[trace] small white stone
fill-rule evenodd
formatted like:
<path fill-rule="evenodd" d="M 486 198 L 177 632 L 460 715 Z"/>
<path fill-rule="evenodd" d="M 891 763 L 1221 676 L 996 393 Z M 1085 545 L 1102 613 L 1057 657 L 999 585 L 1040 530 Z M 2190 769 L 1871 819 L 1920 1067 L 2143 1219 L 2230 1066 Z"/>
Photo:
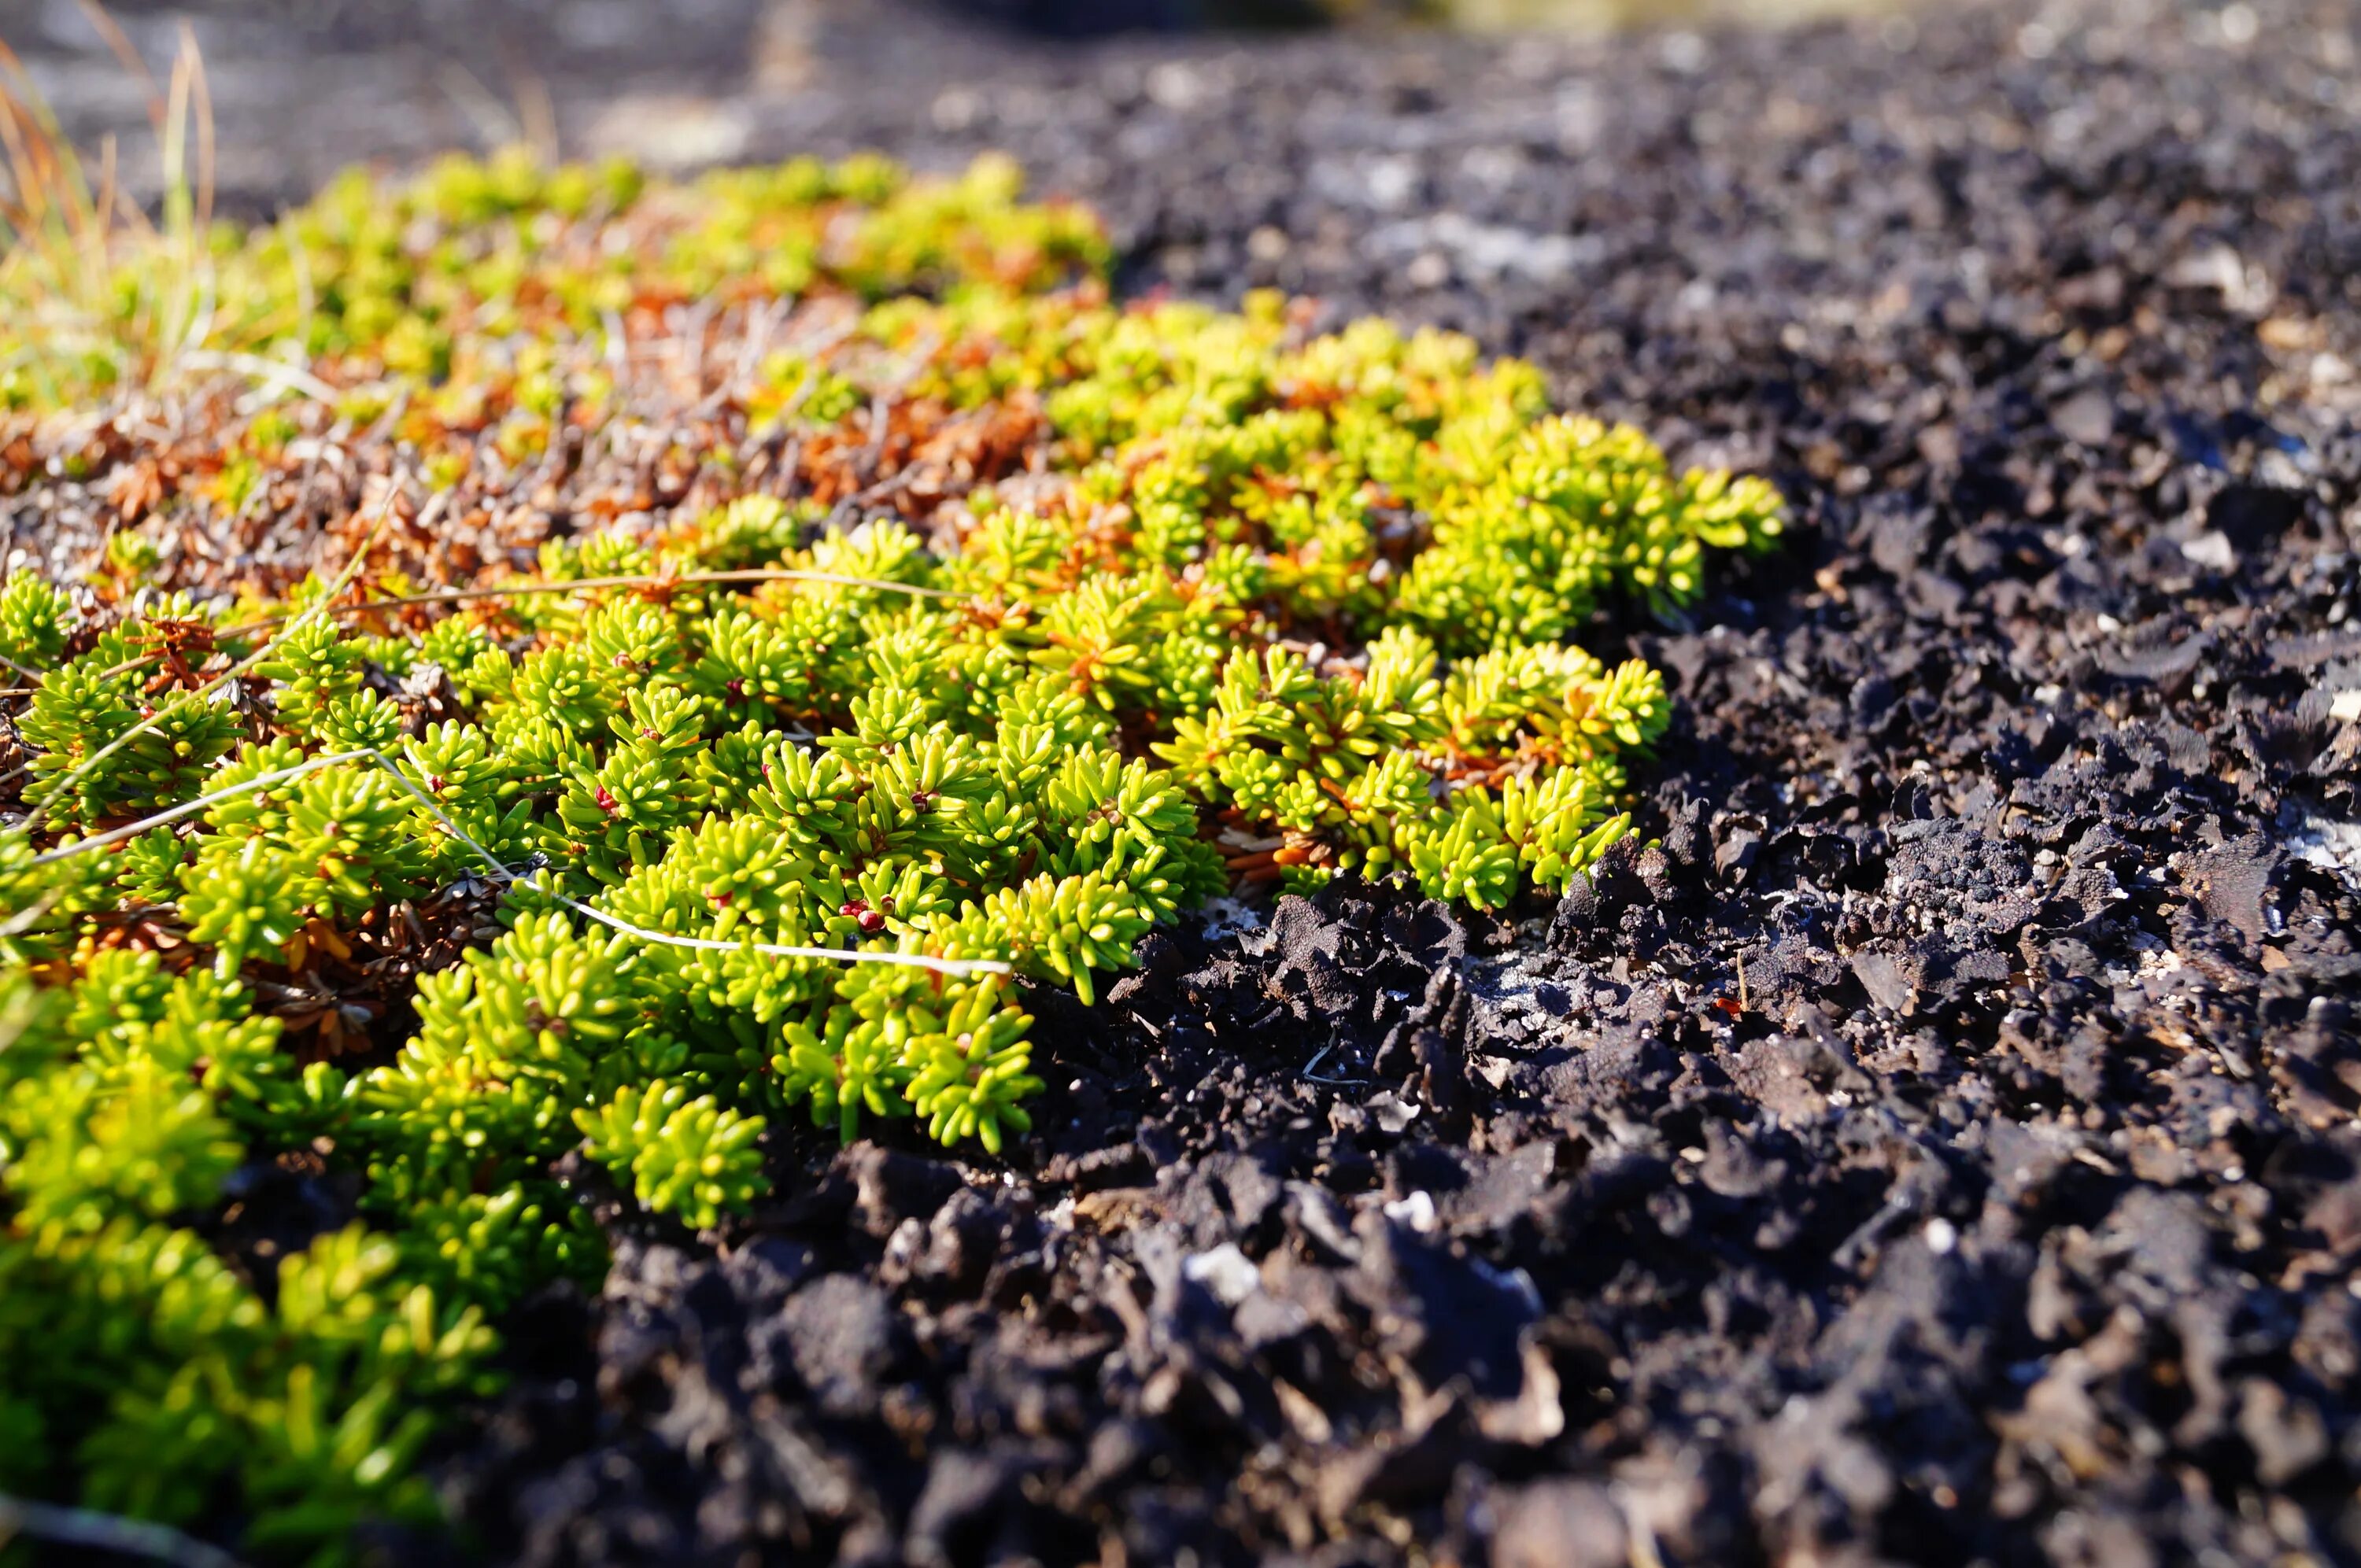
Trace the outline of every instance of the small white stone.
<path fill-rule="evenodd" d="M 1374 159 L 1367 165 L 1363 185 L 1369 203 L 1381 210 L 1397 210 L 1408 205 L 1418 188 L 1420 171 L 1415 160 L 1406 157 L 1394 156 Z"/>
<path fill-rule="evenodd" d="M 2208 530 L 2183 543 L 2180 549 L 2184 557 L 2194 565 L 2226 573 L 2236 566 L 2235 550 L 2227 536 L 2217 530 Z"/>
<path fill-rule="evenodd" d="M 588 144 L 598 152 L 627 154 L 661 168 L 680 169 L 724 162 L 741 156 L 752 129 L 746 113 L 736 104 L 680 95 L 634 94 L 619 98 L 598 116 L 588 132 Z"/>
<path fill-rule="evenodd" d="M 1431 1234 L 1438 1227 L 1434 1203 L 1430 1194 L 1422 1189 L 1384 1206 L 1386 1217 L 1401 1222 L 1419 1234 Z"/>
<path fill-rule="evenodd" d="M 1174 60 L 1159 64 L 1149 72 L 1146 84 L 1148 96 L 1159 105 L 1170 109 L 1185 110 L 1196 104 L 1206 95 L 1208 84 L 1201 74 L 1185 62 Z"/>
<path fill-rule="evenodd" d="M 1192 1255 L 1183 1259 L 1182 1271 L 1185 1278 L 1202 1284 L 1225 1306 L 1235 1308 L 1260 1288 L 1259 1270 L 1235 1243 L 1225 1243 L 1205 1252 Z"/>

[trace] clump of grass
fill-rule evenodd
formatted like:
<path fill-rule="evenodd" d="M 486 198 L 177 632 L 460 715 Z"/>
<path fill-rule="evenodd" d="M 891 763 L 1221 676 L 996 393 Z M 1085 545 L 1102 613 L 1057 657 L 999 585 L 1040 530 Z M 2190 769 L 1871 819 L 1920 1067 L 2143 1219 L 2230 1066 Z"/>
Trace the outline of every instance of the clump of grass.
<path fill-rule="evenodd" d="M 142 385 L 170 373 L 181 355 L 201 346 L 210 332 L 214 300 L 213 159 L 210 101 L 202 60 L 186 28 L 166 87 L 159 89 L 105 13 L 89 5 L 85 9 L 127 65 L 148 85 L 160 164 L 162 196 L 159 217 L 152 220 L 122 191 L 115 143 L 105 144 L 94 176 L 73 148 L 20 58 L 0 42 L 0 150 L 5 150 L 6 186 L 0 197 L 0 313 L 9 323 L 0 334 L 0 388 L 9 401 L 54 407 L 120 387 Z"/>

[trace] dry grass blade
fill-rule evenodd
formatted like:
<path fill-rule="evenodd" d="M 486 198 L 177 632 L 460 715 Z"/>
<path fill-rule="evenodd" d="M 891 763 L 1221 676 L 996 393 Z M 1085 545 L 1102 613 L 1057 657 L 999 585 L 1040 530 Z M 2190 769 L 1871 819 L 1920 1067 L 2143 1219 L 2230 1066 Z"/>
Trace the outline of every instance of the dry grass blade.
<path fill-rule="evenodd" d="M 165 376 L 183 354 L 197 349 L 209 334 L 214 296 L 212 263 L 206 241 L 214 196 L 214 148 L 208 82 L 192 28 L 183 21 L 168 93 L 166 115 L 159 134 L 165 179 L 163 248 L 167 266 L 156 287 L 161 298 L 147 370 L 151 383 Z M 191 137 L 195 141 L 196 167 L 192 189 L 189 167 Z"/>
<path fill-rule="evenodd" d="M 105 8 L 94 0 L 79 0 L 79 8 L 127 73 L 138 79 L 148 91 L 148 109 L 152 126 L 160 137 L 165 122 L 163 95 L 145 60 Z"/>

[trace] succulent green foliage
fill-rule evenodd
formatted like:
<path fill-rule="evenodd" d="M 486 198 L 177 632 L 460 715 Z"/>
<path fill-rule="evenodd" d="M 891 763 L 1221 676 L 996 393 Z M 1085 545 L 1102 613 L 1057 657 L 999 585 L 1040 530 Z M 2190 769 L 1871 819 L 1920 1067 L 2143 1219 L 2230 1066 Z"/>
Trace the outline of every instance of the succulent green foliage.
<path fill-rule="evenodd" d="M 75 620 L 69 597 L 60 589 L 31 575 L 20 573 L 0 585 L 0 655 L 16 674 L 35 674 L 53 667 L 61 652 Z"/>
<path fill-rule="evenodd" d="M 611 324 L 696 300 L 728 309 L 824 295 L 826 332 L 785 334 L 712 409 L 792 451 L 794 501 L 734 488 L 733 451 L 692 455 L 729 500 L 547 542 L 533 574 L 488 572 L 459 603 L 419 604 L 394 576 L 268 587 L 239 605 L 6 579 L 0 619 L 32 819 L 0 828 L 0 1486 L 185 1523 L 236 1507 L 258 1558 L 335 1557 L 355 1519 L 427 1509 L 409 1466 L 442 1406 L 488 1377 L 491 1321 L 553 1279 L 597 1282 L 605 1261 L 577 1175 L 699 1229 L 730 1223 L 768 1192 L 763 1146 L 807 1121 L 846 1140 L 887 1117 L 994 1155 L 1031 1130 L 1034 985 L 1095 999 L 1147 932 L 1210 895 L 1367 874 L 1488 908 L 1565 884 L 1630 830 L 1626 773 L 1669 722 L 1664 681 L 1639 660 L 1609 666 L 1569 641 L 1610 609 L 1677 618 L 1700 595 L 1707 552 L 1770 544 L 1781 512 L 1762 481 L 1677 471 L 1637 432 L 1554 413 L 1531 367 L 1481 362 L 1466 339 L 1367 323 L 1315 337 L 1281 300 L 1116 309 L 1096 286 L 1058 287 L 1104 251 L 1086 217 L 1019 202 L 1006 163 L 927 183 L 873 159 L 719 174 L 688 188 L 508 160 L 447 163 L 399 192 L 349 180 L 270 231 L 218 246 L 220 330 L 233 347 L 296 353 L 357 423 L 394 421 L 433 477 L 538 458 L 558 427 L 616 415 Z M 218 1259 L 198 1234 L 248 1169 L 274 1159 L 357 1180 L 362 1216 L 256 1279 Z M 340 1063 L 287 1003 L 359 933 L 432 929 L 443 955 L 403 986 L 415 1027 Z M 238 508 L 305 426 L 268 407 L 236 424 L 214 500 Z M 107 555 L 124 583 L 166 569 L 151 540 L 123 531 Z M 35 405 L 72 377 L 0 378 L 0 400 Z"/>
<path fill-rule="evenodd" d="M 109 639 L 97 650 L 50 673 L 40 682 L 17 729 L 26 741 L 40 750 L 27 799 L 76 821 L 89 821 L 117 813 L 168 806 L 192 794 L 206 769 L 236 743 L 238 720 L 219 702 L 200 697 L 159 710 L 144 699 L 140 683 L 117 674 L 124 644 Z"/>
<path fill-rule="evenodd" d="M 657 1212 L 676 1212 L 688 1223 L 701 1227 L 715 1224 L 725 1211 L 743 1211 L 763 1187 L 761 1153 L 756 1144 L 764 1120 L 719 1106 L 711 1093 L 691 1097 L 686 1085 L 657 1078 L 642 1086 L 627 1086 L 595 1112 L 577 1111 L 575 1120 L 586 1137 L 585 1152 L 629 1180 L 641 1201 Z"/>
<path fill-rule="evenodd" d="M 340 1556 L 352 1521 L 364 1516 L 433 1518 L 432 1498 L 408 1471 L 440 1400 L 482 1386 L 492 1339 L 478 1300 L 402 1264 L 401 1248 L 357 1226 L 327 1234 L 280 1265 L 270 1300 L 229 1269 L 186 1223 L 216 1202 L 225 1182 L 249 1155 L 240 1132 L 300 1124 L 305 1075 L 277 1048 L 278 1021 L 251 1015 L 249 997 L 202 970 L 171 977 L 152 953 L 98 952 L 78 981 L 27 1011 L 22 990 L 0 1014 L 0 1185 L 11 1211 L 0 1264 L 0 1489 L 49 1493 L 74 1474 L 85 1504 L 181 1524 L 214 1515 L 225 1486 L 236 1488 L 251 1514 L 248 1546 L 281 1557 Z"/>

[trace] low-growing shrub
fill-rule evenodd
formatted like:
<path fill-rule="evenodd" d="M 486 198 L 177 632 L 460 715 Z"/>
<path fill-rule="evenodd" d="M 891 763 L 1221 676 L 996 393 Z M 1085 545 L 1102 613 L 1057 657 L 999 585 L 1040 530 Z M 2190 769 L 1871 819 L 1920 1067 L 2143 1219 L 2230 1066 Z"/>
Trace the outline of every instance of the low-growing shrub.
<path fill-rule="evenodd" d="M 269 231 L 214 247 L 233 347 L 302 373 L 236 403 L 193 371 L 148 393 L 211 420 L 211 455 L 150 475 L 86 582 L 0 585 L 0 654 L 19 669 L 20 814 L 0 835 L 0 1486 L 233 1533 L 256 1556 L 336 1556 L 355 1519 L 431 1513 L 410 1464 L 441 1406 L 482 1386 L 500 1314 L 551 1279 L 599 1277 L 604 1243 L 565 1173 L 588 1162 L 647 1209 L 709 1227 L 763 1197 L 764 1138 L 791 1115 L 850 1137 L 894 1117 L 994 1154 L 1030 1127 L 1033 982 L 1094 995 L 1144 933 L 1212 894 L 1365 874 L 1487 908 L 1565 884 L 1629 829 L 1626 771 L 1667 723 L 1664 682 L 1637 660 L 1609 665 L 1571 642 L 1607 607 L 1670 615 L 1699 598 L 1708 550 L 1763 547 L 1780 532 L 1778 498 L 1762 481 L 1675 470 L 1638 432 L 1551 411 L 1540 375 L 1450 335 L 1366 322 L 1323 335 L 1288 303 L 1111 305 L 1091 274 L 1104 246 L 1071 210 L 1022 206 L 1003 164 L 931 183 L 870 159 L 647 187 L 632 172 L 450 163 L 396 192 L 348 182 Z M 344 565 L 300 581 L 187 543 L 292 493 L 333 450 L 411 466 L 423 480 L 317 527 Z M 240 1182 L 271 1165 L 357 1179 L 360 1217 L 269 1267 L 203 1239 Z M 456 524 L 527 495 L 544 520 L 591 441 L 646 454 L 641 505 L 575 503 L 533 556 L 455 554 L 416 498 Z M 28 408 L 102 392 L 128 351 L 71 374 L 22 354 L 0 391 Z M 51 473 L 131 467 L 60 424 L 28 416 L 27 444 Z"/>

